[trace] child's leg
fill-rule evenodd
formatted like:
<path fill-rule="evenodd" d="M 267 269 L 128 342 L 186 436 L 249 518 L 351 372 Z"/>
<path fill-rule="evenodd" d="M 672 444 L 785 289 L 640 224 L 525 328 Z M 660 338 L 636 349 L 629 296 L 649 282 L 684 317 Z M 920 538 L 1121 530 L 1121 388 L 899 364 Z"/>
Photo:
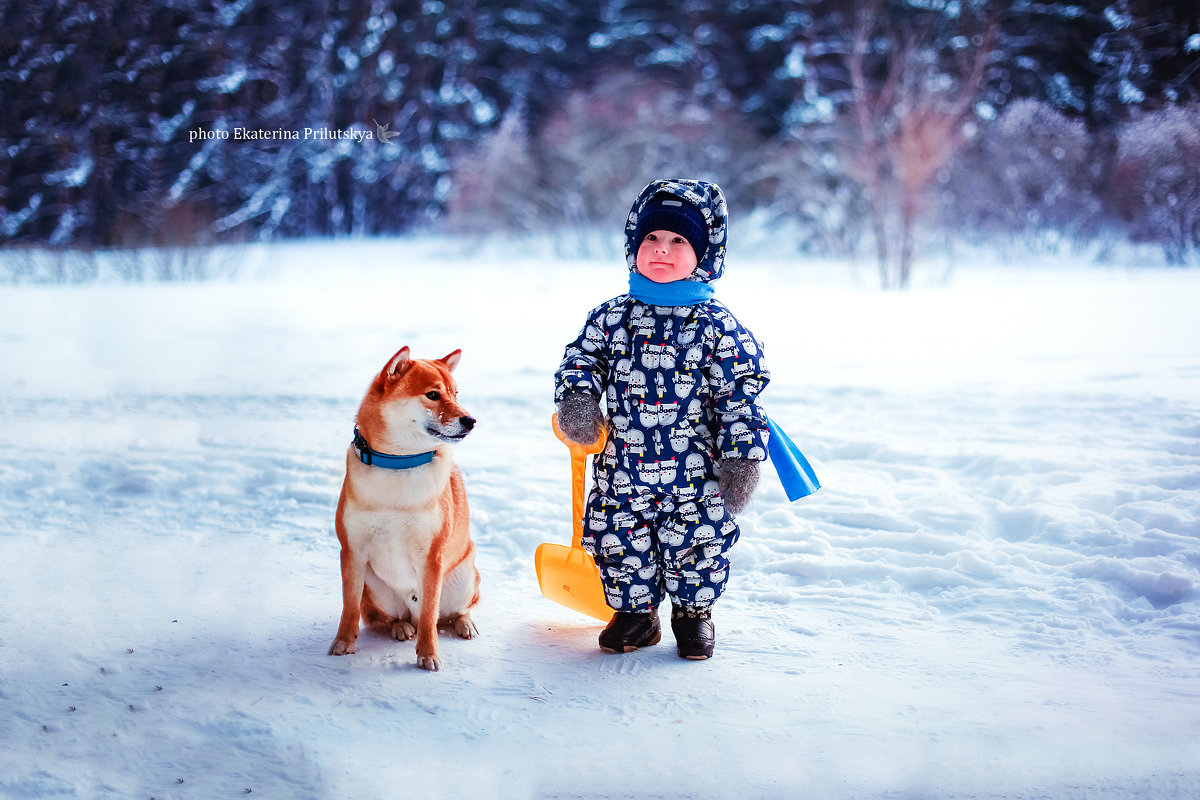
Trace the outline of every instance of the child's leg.
<path fill-rule="evenodd" d="M 726 511 L 719 498 L 714 499 L 710 497 L 678 504 L 669 515 L 665 515 L 659 530 L 661 566 L 665 590 L 674 604 L 688 608 L 709 608 L 723 592 L 728 580 L 730 567 L 728 553 L 740 536 L 740 530 L 733 516 Z"/>
<path fill-rule="evenodd" d="M 631 500 L 621 500 L 605 496 L 594 488 L 587 505 L 583 547 L 592 555 L 598 566 L 608 605 L 617 612 L 598 638 L 599 647 L 608 652 L 626 653 L 659 643 L 661 636 L 657 610 L 663 596 L 658 554 L 649 522 L 642 513 L 635 511 Z"/>
<path fill-rule="evenodd" d="M 689 660 L 703 660 L 712 656 L 715 648 L 715 629 L 711 619 L 711 608 L 727 584 L 729 573 L 728 552 L 741 534 L 733 517 L 725 509 L 718 496 L 710 496 L 700 500 L 681 503 L 660 528 L 664 583 L 672 603 L 671 627 L 676 639 L 679 656 Z"/>
<path fill-rule="evenodd" d="M 652 517 L 644 512 L 635 510 L 631 499 L 607 497 L 594 488 L 586 506 L 582 545 L 597 563 L 609 606 L 617 611 L 643 613 L 657 609 L 664 596 L 658 547 L 650 522 Z"/>

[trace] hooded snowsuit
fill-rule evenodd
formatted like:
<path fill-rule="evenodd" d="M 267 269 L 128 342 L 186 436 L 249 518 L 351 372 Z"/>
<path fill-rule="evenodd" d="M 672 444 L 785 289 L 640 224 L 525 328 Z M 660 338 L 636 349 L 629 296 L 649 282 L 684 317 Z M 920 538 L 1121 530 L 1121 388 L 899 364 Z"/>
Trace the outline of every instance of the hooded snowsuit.
<path fill-rule="evenodd" d="M 741 533 L 734 518 L 724 507 L 717 481 L 716 462 L 727 457 L 762 461 L 767 457 L 768 425 L 755 399 L 769 380 L 759 343 L 721 303 L 711 299 L 698 304 L 668 307 L 647 305 L 626 293 L 591 310 L 578 338 L 568 345 L 556 376 L 555 401 L 581 391 L 599 400 L 607 418 L 608 445 L 593 461 L 594 484 L 587 503 L 582 542 L 599 566 L 609 605 L 616 610 L 644 611 L 659 605 L 666 595 L 684 607 L 708 607 L 721 595 L 729 575 L 728 552 Z M 650 199 L 665 192 L 699 207 L 707 225 L 708 246 L 688 280 L 710 282 L 720 277 L 724 267 L 727 216 L 724 195 L 715 184 L 685 180 L 659 180 L 646 187 L 634 203 L 626 224 L 626 253 L 630 271 L 635 273 L 638 242 L 633 240 L 640 214 Z"/>

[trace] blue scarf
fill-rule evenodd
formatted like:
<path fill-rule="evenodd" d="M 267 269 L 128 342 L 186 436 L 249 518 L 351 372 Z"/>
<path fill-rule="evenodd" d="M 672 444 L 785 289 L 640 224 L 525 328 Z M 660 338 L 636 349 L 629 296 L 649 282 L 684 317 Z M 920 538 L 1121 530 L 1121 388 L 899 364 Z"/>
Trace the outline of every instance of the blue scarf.
<path fill-rule="evenodd" d="M 768 455 L 775 469 L 789 501 L 795 501 L 814 493 L 820 488 L 820 484 L 811 466 L 803 454 L 778 424 L 764 414 L 770 433 L 768 445 Z"/>
<path fill-rule="evenodd" d="M 657 283 L 635 272 L 631 272 L 629 279 L 629 295 L 645 304 L 666 307 L 693 306 L 714 298 L 715 290 L 710 284 L 697 281 L 680 280 L 667 283 Z"/>
<path fill-rule="evenodd" d="M 782 429 L 764 413 L 764 418 L 769 428 L 768 455 L 790 502 L 812 494 L 820 488 L 820 484 L 811 466 L 803 454 Z M 635 272 L 631 272 L 629 280 L 629 295 L 635 299 L 646 304 L 664 307 L 692 306 L 711 300 L 715 294 L 715 290 L 710 284 L 696 281 L 681 280 L 667 283 L 657 283 Z"/>

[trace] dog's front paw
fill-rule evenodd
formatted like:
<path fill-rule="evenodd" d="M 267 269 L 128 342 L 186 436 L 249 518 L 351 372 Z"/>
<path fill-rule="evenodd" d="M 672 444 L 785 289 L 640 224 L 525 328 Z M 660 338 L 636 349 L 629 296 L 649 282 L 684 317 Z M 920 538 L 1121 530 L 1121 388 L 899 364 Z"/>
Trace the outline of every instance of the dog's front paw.
<path fill-rule="evenodd" d="M 389 632 L 393 639 L 400 641 L 408 641 L 416 636 L 416 629 L 409 621 L 396 619 L 392 621 L 389 626 Z"/>
<path fill-rule="evenodd" d="M 355 640 L 348 640 L 339 638 L 335 638 L 328 651 L 328 654 L 338 656 L 356 653 L 356 644 Z"/>
<path fill-rule="evenodd" d="M 418 656 L 417 663 L 420 668 L 429 671 L 440 671 L 440 660 L 435 656 Z"/>

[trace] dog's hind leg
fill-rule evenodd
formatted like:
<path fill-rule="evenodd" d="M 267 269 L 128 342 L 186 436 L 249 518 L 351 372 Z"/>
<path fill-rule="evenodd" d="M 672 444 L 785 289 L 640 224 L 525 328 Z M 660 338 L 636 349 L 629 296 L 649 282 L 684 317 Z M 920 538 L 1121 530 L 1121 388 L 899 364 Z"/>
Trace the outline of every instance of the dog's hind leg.
<path fill-rule="evenodd" d="M 470 609 L 474 607 L 479 599 L 479 574 L 474 564 L 474 548 L 473 543 L 461 562 L 453 568 L 443 583 L 440 610 L 439 628 L 451 631 L 460 638 L 471 639 L 480 634 L 470 615 Z"/>
<path fill-rule="evenodd" d="M 469 612 L 465 612 L 453 616 L 438 623 L 440 628 L 451 631 L 456 635 L 464 639 L 471 639 L 479 634 L 478 629 L 471 617 Z"/>
<path fill-rule="evenodd" d="M 364 586 L 362 601 L 362 617 L 370 629 L 399 641 L 406 641 L 413 638 L 416 634 L 416 628 L 411 624 L 407 610 L 401 617 L 395 617 L 386 613 L 379 607 L 369 586 Z"/>

